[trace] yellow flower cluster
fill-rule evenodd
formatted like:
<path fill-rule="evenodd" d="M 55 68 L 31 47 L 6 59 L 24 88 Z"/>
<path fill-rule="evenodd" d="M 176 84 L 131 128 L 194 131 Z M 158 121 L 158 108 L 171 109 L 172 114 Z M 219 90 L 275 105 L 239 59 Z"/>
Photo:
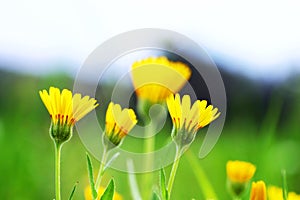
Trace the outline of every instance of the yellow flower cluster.
<path fill-rule="evenodd" d="M 188 82 L 192 72 L 188 65 L 181 62 L 175 62 L 168 60 L 165 56 L 155 58 L 151 57 L 134 63 L 131 69 L 132 80 L 137 97 L 141 100 L 146 100 L 148 105 L 155 103 L 163 103 L 166 101 L 169 112 L 173 122 L 173 130 L 180 135 L 179 139 L 183 145 L 190 144 L 199 128 L 206 126 L 219 117 L 220 113 L 218 109 L 208 104 L 206 100 L 197 100 L 192 105 L 190 96 L 186 95 L 182 96 L 182 102 L 179 94 L 174 95 Z M 64 89 L 61 92 L 59 88 L 50 87 L 49 92 L 46 90 L 39 91 L 40 96 L 51 118 L 50 134 L 56 145 L 56 198 L 60 200 L 60 146 L 71 138 L 73 126 L 81 119 L 98 106 L 97 100 L 77 93 L 73 95 L 70 90 Z M 103 137 L 104 146 L 109 150 L 108 144 L 119 145 L 122 140 L 137 123 L 136 115 L 133 109 L 126 108 L 122 109 L 120 105 L 110 102 L 106 111 L 105 130 Z M 90 187 L 85 190 L 85 200 L 92 199 Z M 102 169 L 101 169 L 95 185 L 100 186 Z M 100 187 L 98 193 L 99 197 L 104 192 L 104 188 Z M 114 200 L 123 198 L 115 193 Z"/>
<path fill-rule="evenodd" d="M 274 186 L 269 186 L 267 190 L 268 194 L 269 200 L 283 200 L 283 192 L 281 188 Z M 294 192 L 289 192 L 288 195 L 288 200 L 300 200 L 300 195 L 299 195 Z"/>
<path fill-rule="evenodd" d="M 243 193 L 241 190 L 245 191 L 246 189 L 246 185 L 252 178 L 256 170 L 256 168 L 252 163 L 241 161 L 228 161 L 226 166 L 227 174 L 228 180 L 229 178 L 231 188 L 229 188 L 233 193 L 233 195 L 239 196 Z M 281 188 L 274 186 L 270 186 L 266 187 L 266 184 L 262 181 L 258 181 L 256 182 L 252 182 L 251 190 L 250 195 L 250 200 L 283 200 L 283 192 Z M 294 192 L 289 192 L 288 195 L 288 200 L 300 200 L 300 195 L 299 195 Z"/>

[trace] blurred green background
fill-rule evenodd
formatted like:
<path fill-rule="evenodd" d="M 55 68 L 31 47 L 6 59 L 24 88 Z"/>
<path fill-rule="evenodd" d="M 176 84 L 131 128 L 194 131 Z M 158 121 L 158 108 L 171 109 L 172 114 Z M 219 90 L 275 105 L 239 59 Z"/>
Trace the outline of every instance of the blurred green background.
<path fill-rule="evenodd" d="M 220 138 L 213 150 L 206 158 L 197 161 L 210 181 L 220 199 L 229 199 L 225 186 L 226 180 L 225 164 L 229 160 L 243 160 L 253 162 L 258 168 L 253 180 L 263 179 L 268 184 L 281 185 L 281 170 L 286 169 L 289 189 L 300 193 L 300 164 L 298 160 L 298 153 L 300 149 L 299 128 L 299 113 L 300 109 L 299 98 L 299 80 L 297 76 L 281 83 L 272 84 L 260 83 L 225 72 L 222 72 L 227 93 L 228 103 L 228 111 L 225 125 Z M 48 133 L 50 121 L 48 114 L 38 95 L 38 91 L 52 85 L 62 88 L 72 88 L 73 81 L 68 75 L 61 73 L 37 76 L 14 73 L 2 70 L 0 74 L 1 91 L 0 106 L 0 140 L 1 158 L 0 172 L 2 183 L 0 189 L 1 199 L 27 200 L 32 199 L 54 199 L 54 148 Z M 86 151 L 75 130 L 73 138 L 64 147 L 62 153 L 62 193 L 63 199 L 67 198 L 75 182 L 80 181 L 74 199 L 83 199 L 83 190 L 88 184 L 85 155 Z M 180 163 L 173 190 L 173 199 L 204 199 L 203 195 L 199 187 L 196 177 L 197 173 L 185 155 Z M 131 199 L 127 174 L 122 172 L 110 169 L 104 177 L 104 185 L 112 177 L 116 179 L 117 191 L 126 199 Z M 206 129 L 200 130 L 190 150 L 197 156 Z M 169 139 L 168 129 L 166 133 L 157 135 L 158 146 Z M 124 141 L 123 145 L 128 146 L 133 142 L 129 138 Z M 96 112 L 103 112 L 106 108 L 100 105 Z M 94 166 L 97 170 L 99 162 L 93 159 Z M 158 173 L 154 172 L 157 179 L 154 184 L 158 184 Z M 167 169 L 167 176 L 170 170 L 170 165 Z M 141 180 L 141 175 L 137 175 L 138 179 Z"/>

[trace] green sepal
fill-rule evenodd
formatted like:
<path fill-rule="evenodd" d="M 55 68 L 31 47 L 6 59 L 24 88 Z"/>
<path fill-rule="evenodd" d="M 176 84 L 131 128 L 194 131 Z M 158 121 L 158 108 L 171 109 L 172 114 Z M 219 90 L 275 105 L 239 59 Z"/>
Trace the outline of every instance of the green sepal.
<path fill-rule="evenodd" d="M 114 181 L 112 178 L 106 189 L 105 190 L 105 191 L 101 197 L 101 200 L 112 200 L 114 195 Z"/>
<path fill-rule="evenodd" d="M 89 155 L 87 154 L 89 153 L 86 153 L 87 159 L 87 165 L 89 180 L 90 185 L 92 193 L 93 199 L 96 199 L 98 195 L 97 192 L 96 188 L 95 190 L 95 185 L 93 172 L 93 168 L 91 160 Z"/>
<path fill-rule="evenodd" d="M 59 122 L 55 124 L 52 121 L 50 127 L 49 131 L 50 137 L 54 140 L 56 144 L 62 144 L 70 140 L 73 134 L 73 127 L 72 125 L 64 124 L 60 124 Z"/>
<path fill-rule="evenodd" d="M 228 178 L 227 180 L 227 187 L 229 192 L 233 197 L 237 197 L 241 198 L 244 194 L 246 190 L 249 186 L 249 182 L 243 183 L 235 182 L 231 182 Z"/>
<path fill-rule="evenodd" d="M 165 172 L 163 168 L 161 168 L 159 176 L 160 176 L 160 183 L 161 195 L 163 200 L 168 200 L 168 191 L 166 185 L 166 181 Z"/>

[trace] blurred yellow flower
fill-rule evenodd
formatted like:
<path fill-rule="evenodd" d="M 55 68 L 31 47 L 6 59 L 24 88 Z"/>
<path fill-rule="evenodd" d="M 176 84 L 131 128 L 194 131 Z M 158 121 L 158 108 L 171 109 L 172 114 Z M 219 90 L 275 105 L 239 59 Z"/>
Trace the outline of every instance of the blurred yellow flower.
<path fill-rule="evenodd" d="M 85 200 L 93 200 L 92 195 L 92 194 L 90 186 L 87 186 L 84 191 Z M 105 188 L 104 187 L 100 187 L 98 190 L 98 196 L 97 200 L 99 199 L 100 200 L 100 199 L 103 194 L 105 190 Z M 114 193 L 113 200 L 123 200 L 123 197 L 115 191 Z"/>
<path fill-rule="evenodd" d="M 106 116 L 105 134 L 108 139 L 115 145 L 119 145 L 120 142 L 135 125 L 137 121 L 135 113 L 132 109 L 128 109 L 126 108 L 122 110 L 121 106 L 119 104 L 115 104 L 111 101 L 107 109 Z"/>
<path fill-rule="evenodd" d="M 258 181 L 256 182 L 252 182 L 252 184 L 250 196 L 250 200 L 265 200 L 267 199 L 266 186 L 264 182 L 262 181 Z"/>
<path fill-rule="evenodd" d="M 226 167 L 227 175 L 228 177 L 231 182 L 244 183 L 248 182 L 253 176 L 256 170 L 256 167 L 252 164 L 248 162 L 240 161 L 228 161 Z"/>
<path fill-rule="evenodd" d="M 186 131 L 191 133 L 195 133 L 199 129 L 207 125 L 217 118 L 220 114 L 217 108 L 215 108 L 211 105 L 207 107 L 207 101 L 203 100 L 202 101 L 198 100 L 191 106 L 191 101 L 189 95 L 184 95 L 181 102 L 180 98 L 180 94 L 170 95 L 166 100 L 169 112 L 173 122 L 173 124 L 176 130 L 184 129 Z"/>
<path fill-rule="evenodd" d="M 74 124 L 96 107 L 98 106 L 97 101 L 93 98 L 86 96 L 82 98 L 81 94 L 76 94 L 72 97 L 72 92 L 66 89 L 62 90 L 62 92 L 57 88 L 50 86 L 49 93 L 45 90 L 39 91 L 40 96 L 42 100 L 50 115 L 52 123 L 51 122 L 50 133 L 51 137 L 57 142 L 61 143 L 68 140 L 70 138 Z"/>
<path fill-rule="evenodd" d="M 281 188 L 274 186 L 268 186 L 268 187 L 267 191 L 269 200 L 283 200 L 283 192 Z M 299 195 L 294 192 L 289 192 L 288 195 L 288 200 L 300 200 L 300 195 Z"/>
<path fill-rule="evenodd" d="M 135 88 L 136 93 L 139 98 L 149 100 L 151 103 L 160 102 L 166 99 L 170 94 L 178 92 L 187 82 L 191 75 L 191 71 L 189 67 L 185 64 L 181 62 L 176 62 L 170 61 L 165 57 L 150 57 L 133 63 L 131 72 L 133 84 Z"/>
<path fill-rule="evenodd" d="M 296 192 L 289 192 L 288 195 L 288 200 L 300 200 L 300 195 L 295 193 Z"/>
<path fill-rule="evenodd" d="M 60 124 L 73 125 L 87 114 L 96 107 L 98 106 L 97 101 L 93 98 L 88 97 L 90 96 L 81 97 L 81 94 L 76 94 L 72 97 L 72 92 L 66 89 L 61 92 L 58 88 L 50 87 L 49 93 L 45 90 L 39 91 L 40 96 L 49 113 L 53 123 L 55 124 L 60 123 Z"/>

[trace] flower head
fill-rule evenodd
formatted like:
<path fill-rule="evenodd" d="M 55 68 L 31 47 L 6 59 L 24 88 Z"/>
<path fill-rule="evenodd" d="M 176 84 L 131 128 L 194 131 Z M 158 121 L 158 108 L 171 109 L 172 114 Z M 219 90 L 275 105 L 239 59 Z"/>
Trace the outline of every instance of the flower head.
<path fill-rule="evenodd" d="M 122 110 L 121 106 L 118 104 L 114 104 L 112 101 L 107 108 L 106 116 L 105 135 L 110 141 L 112 143 L 117 146 L 121 141 L 135 125 L 137 121 L 135 113 L 132 109 L 128 109 L 126 108 Z"/>
<path fill-rule="evenodd" d="M 257 182 L 252 182 L 252 184 L 250 196 L 250 200 L 266 200 L 267 198 L 266 190 L 266 186 L 264 182 L 263 181 L 259 181 Z"/>
<path fill-rule="evenodd" d="M 40 96 L 51 117 L 51 122 L 50 135 L 55 141 L 62 142 L 66 141 L 70 138 L 74 124 L 96 107 L 98 106 L 97 101 L 93 98 L 86 96 L 82 98 L 81 94 L 76 94 L 72 97 L 72 92 L 66 89 L 62 90 L 62 93 L 58 88 L 50 87 L 49 92 L 46 90 L 39 91 Z"/>
<path fill-rule="evenodd" d="M 90 200 L 94 199 L 92 197 L 91 187 L 89 186 L 87 186 L 84 191 L 85 200 Z M 105 192 L 105 188 L 104 187 L 100 187 L 98 190 L 98 195 L 97 200 L 100 199 L 100 198 L 103 194 Z M 116 192 L 114 192 L 113 200 L 123 200 L 123 197 L 119 194 Z"/>
<path fill-rule="evenodd" d="M 231 182 L 245 183 L 249 181 L 253 176 L 256 170 L 256 168 L 252 163 L 241 161 L 228 161 L 226 166 L 227 174 L 228 177 Z"/>
<path fill-rule="evenodd" d="M 170 94 L 178 92 L 184 85 L 187 82 L 191 75 L 191 71 L 189 67 L 185 64 L 181 62 L 177 62 L 169 61 L 166 57 L 162 57 L 152 58 L 154 57 L 147 58 L 143 60 L 133 63 L 131 72 L 133 84 L 135 88 L 137 96 L 142 99 L 148 100 L 152 103 L 160 102 L 166 99 Z"/>
<path fill-rule="evenodd" d="M 198 100 L 191 106 L 191 101 L 189 95 L 184 95 L 181 102 L 179 94 L 174 95 L 170 95 L 166 100 L 169 112 L 172 119 L 174 129 L 173 131 L 177 136 L 177 133 L 180 133 L 191 136 L 189 137 L 184 137 L 189 140 L 193 138 L 197 130 L 207 125 L 217 118 L 220 114 L 217 108 L 215 108 L 211 105 L 207 107 L 207 101 L 203 100 L 202 101 Z"/>
<path fill-rule="evenodd" d="M 267 191 L 269 200 L 283 200 L 283 190 L 281 188 L 274 186 L 268 186 L 268 187 Z M 295 193 L 296 192 L 289 192 L 288 195 L 288 200 L 300 200 L 300 195 Z"/>
<path fill-rule="evenodd" d="M 226 166 L 227 176 L 228 177 L 227 182 L 228 189 L 231 194 L 235 196 L 240 197 L 245 191 L 249 184 L 248 184 L 250 180 L 253 176 L 256 170 L 256 167 L 252 164 L 248 162 L 240 161 L 228 161 Z"/>

